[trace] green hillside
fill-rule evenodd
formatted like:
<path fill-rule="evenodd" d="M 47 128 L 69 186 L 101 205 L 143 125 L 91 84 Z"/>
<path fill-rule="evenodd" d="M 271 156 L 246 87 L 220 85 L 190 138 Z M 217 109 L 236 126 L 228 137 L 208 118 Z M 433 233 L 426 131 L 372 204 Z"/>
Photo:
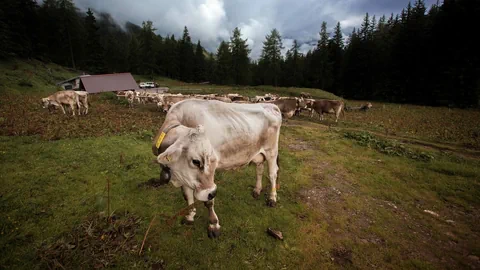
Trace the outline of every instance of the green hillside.
<path fill-rule="evenodd" d="M 60 81 L 83 74 L 83 72 L 67 68 L 51 63 L 46 63 L 36 60 L 13 60 L 9 61 L 0 61 L 0 91 L 6 91 L 10 93 L 20 93 L 24 92 L 44 94 L 56 91 L 57 88 L 55 84 Z M 328 92 L 318 89 L 293 88 L 266 86 L 231 86 L 187 83 L 160 76 L 147 76 L 134 74 L 135 81 L 154 81 L 161 86 L 169 87 L 173 93 L 183 93 L 187 94 L 192 93 L 237 93 L 248 96 L 263 95 L 267 93 L 275 93 L 284 96 L 298 96 L 302 92 L 309 92 L 316 98 L 322 98 L 337 99 L 338 97 Z"/>

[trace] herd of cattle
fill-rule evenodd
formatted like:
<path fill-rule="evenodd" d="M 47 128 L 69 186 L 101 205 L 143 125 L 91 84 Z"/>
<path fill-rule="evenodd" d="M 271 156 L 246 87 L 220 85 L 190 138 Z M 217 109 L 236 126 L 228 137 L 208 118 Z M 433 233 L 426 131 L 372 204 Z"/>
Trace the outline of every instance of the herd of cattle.
<path fill-rule="evenodd" d="M 320 99 L 313 99 L 309 93 L 302 92 L 299 97 L 281 97 L 278 95 L 269 93 L 262 96 L 256 96 L 252 98 L 235 93 L 223 95 L 215 94 L 194 94 L 188 95 L 163 93 L 161 94 L 144 91 L 122 91 L 116 94 L 118 98 L 125 98 L 128 102 L 130 107 L 133 107 L 135 103 L 140 104 L 156 104 L 157 107 L 164 112 L 168 112 L 172 105 L 184 100 L 189 99 L 217 100 L 227 103 L 272 103 L 278 106 L 284 119 L 289 119 L 295 115 L 299 115 L 303 111 L 308 111 L 311 118 L 316 112 L 322 121 L 325 114 L 334 114 L 336 123 L 341 113 L 352 110 L 361 110 L 365 111 L 371 108 L 373 104 L 369 103 L 358 107 L 345 107 L 344 102 L 340 100 Z M 78 115 L 84 114 L 88 114 L 89 105 L 87 92 L 83 91 L 63 90 L 65 91 L 59 91 L 47 97 L 42 99 L 43 108 L 47 108 L 51 111 L 59 108 L 66 114 L 65 107 L 71 109 L 73 116 L 76 108 Z"/>
<path fill-rule="evenodd" d="M 147 91 L 124 91 L 117 94 L 117 98 L 126 98 L 131 108 L 136 104 L 156 104 L 157 107 L 167 113 L 171 106 L 183 100 L 190 99 L 216 100 L 228 103 L 272 103 L 278 106 L 284 119 L 288 119 L 295 115 L 299 115 L 304 110 L 309 112 L 310 117 L 313 117 L 315 112 L 319 115 L 321 120 L 323 120 L 323 114 L 334 114 L 336 122 L 345 108 L 344 102 L 339 100 L 319 99 L 313 99 L 309 93 L 302 92 L 299 97 L 281 97 L 275 94 L 268 93 L 263 96 L 256 96 L 251 98 L 237 94 L 227 94 L 223 95 L 215 94 L 194 94 L 190 95 L 162 93 L 162 94 L 146 92 Z"/>

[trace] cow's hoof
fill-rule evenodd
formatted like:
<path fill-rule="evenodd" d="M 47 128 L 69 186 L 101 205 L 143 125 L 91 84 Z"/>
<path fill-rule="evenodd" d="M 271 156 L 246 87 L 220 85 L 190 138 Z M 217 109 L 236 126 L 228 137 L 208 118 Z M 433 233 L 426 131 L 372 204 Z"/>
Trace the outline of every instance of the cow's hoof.
<path fill-rule="evenodd" d="M 194 221 L 192 220 L 188 220 L 188 219 L 184 217 L 181 222 L 183 225 L 193 225 L 194 223 Z"/>
<path fill-rule="evenodd" d="M 268 199 L 267 202 L 267 206 L 272 207 L 276 207 L 277 202 L 271 199 Z"/>
<path fill-rule="evenodd" d="M 255 188 L 252 192 L 252 197 L 256 199 L 260 196 L 260 192 L 262 191 L 256 191 Z"/>
<path fill-rule="evenodd" d="M 214 225 L 210 225 L 208 228 L 208 237 L 212 239 L 213 238 L 218 238 L 220 235 L 220 227 L 215 227 Z"/>

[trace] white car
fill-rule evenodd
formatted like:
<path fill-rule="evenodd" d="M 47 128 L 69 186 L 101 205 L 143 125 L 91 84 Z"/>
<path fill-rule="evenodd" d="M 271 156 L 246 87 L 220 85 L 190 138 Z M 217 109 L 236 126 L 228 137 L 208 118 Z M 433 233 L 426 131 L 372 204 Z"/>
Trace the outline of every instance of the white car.
<path fill-rule="evenodd" d="M 155 86 L 154 82 L 143 82 L 139 84 L 140 88 L 154 88 Z"/>

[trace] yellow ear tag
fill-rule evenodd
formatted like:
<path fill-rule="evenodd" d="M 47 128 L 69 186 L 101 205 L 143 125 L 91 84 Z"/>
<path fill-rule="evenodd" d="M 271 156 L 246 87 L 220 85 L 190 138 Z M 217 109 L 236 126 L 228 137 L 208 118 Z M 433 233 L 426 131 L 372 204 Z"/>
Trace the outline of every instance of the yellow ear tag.
<path fill-rule="evenodd" d="M 156 148 L 159 148 L 166 134 L 163 132 L 162 132 L 158 138 L 156 144 Z"/>

